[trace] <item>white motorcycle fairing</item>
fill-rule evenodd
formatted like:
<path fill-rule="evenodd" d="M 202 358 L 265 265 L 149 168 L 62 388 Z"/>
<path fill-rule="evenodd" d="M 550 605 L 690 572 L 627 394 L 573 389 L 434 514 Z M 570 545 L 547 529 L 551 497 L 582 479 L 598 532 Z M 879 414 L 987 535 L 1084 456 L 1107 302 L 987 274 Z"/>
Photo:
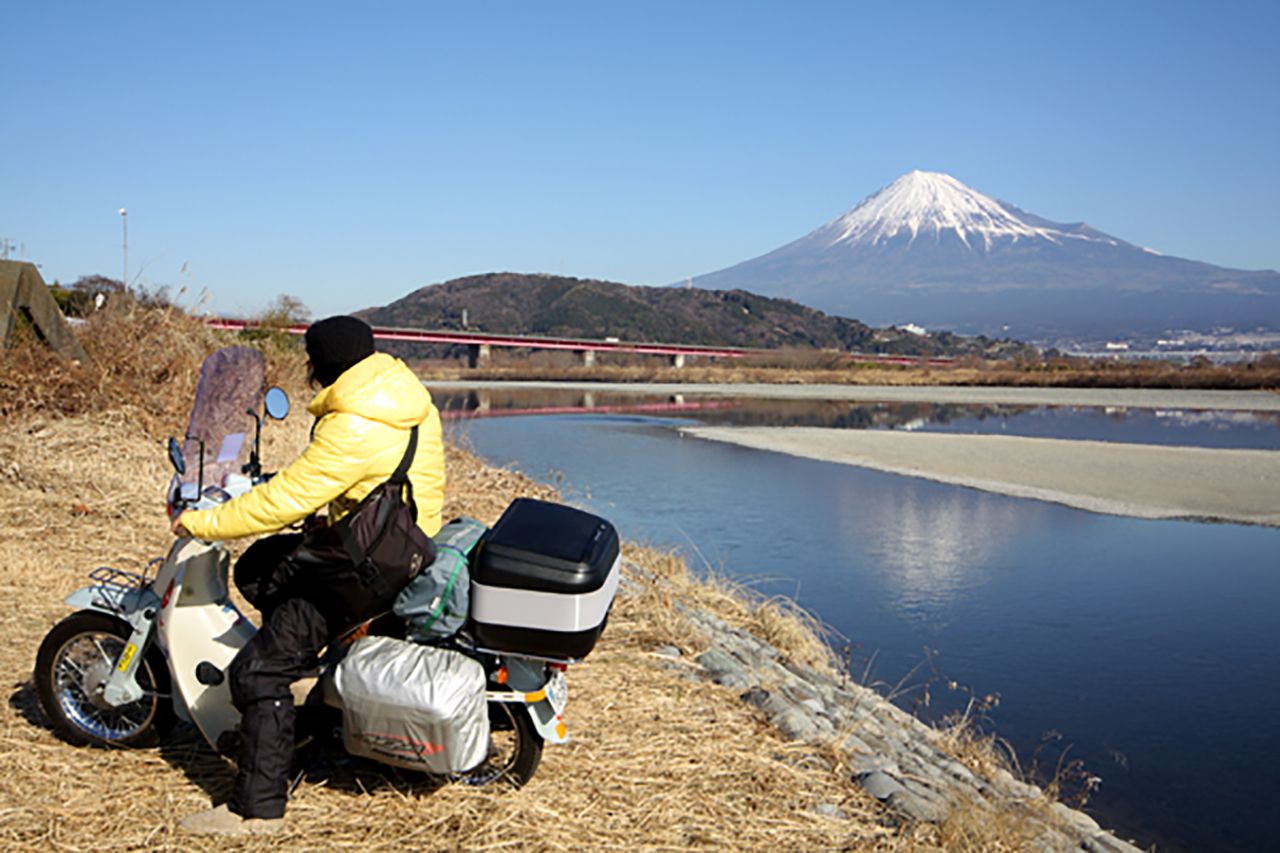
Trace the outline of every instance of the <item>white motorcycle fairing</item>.
<path fill-rule="evenodd" d="M 157 580 L 156 588 L 164 587 L 157 624 L 157 639 L 168 658 L 174 696 L 181 697 L 190 718 L 211 745 L 217 747 L 221 735 L 238 727 L 240 715 L 231 701 L 227 669 L 235 656 L 256 633 L 256 628 L 229 598 L 227 587 L 229 556 L 227 551 L 193 539 L 183 539 L 175 543 Z M 198 674 L 202 664 L 206 664 L 203 681 Z"/>

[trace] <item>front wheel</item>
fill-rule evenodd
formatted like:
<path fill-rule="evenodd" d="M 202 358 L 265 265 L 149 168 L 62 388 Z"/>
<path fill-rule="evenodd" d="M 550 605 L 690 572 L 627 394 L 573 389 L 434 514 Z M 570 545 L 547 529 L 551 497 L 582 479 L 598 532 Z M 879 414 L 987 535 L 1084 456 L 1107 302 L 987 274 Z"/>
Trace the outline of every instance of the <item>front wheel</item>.
<path fill-rule="evenodd" d="M 127 705 L 112 707 L 102 698 L 102 691 L 125 647 L 132 630 L 126 623 L 100 612 L 85 610 L 68 616 L 52 628 L 39 647 L 34 675 L 39 702 L 55 733 L 68 742 L 79 745 L 134 747 L 154 746 L 173 720 L 172 709 L 166 696 L 168 680 L 163 658 L 155 648 L 149 649 L 138 667 L 136 678 L 145 693 L 141 698 Z"/>
<path fill-rule="evenodd" d="M 544 741 L 534 726 L 525 707 L 519 703 L 488 702 L 491 733 L 489 755 L 478 767 L 450 777 L 467 785 L 480 786 L 504 782 L 519 789 L 533 777 L 540 761 Z"/>

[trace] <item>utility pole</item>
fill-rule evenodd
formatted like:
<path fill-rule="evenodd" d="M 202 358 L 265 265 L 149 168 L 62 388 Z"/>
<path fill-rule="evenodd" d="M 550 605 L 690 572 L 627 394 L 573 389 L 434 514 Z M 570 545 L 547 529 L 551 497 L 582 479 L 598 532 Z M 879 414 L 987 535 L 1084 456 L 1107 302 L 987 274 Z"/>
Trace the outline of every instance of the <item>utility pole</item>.
<path fill-rule="evenodd" d="M 0 260 L 9 260 L 12 252 L 18 248 L 18 244 L 8 238 L 0 238 Z"/>
<path fill-rule="evenodd" d="M 123 252 L 123 275 L 122 284 L 127 290 L 128 286 L 128 254 L 127 231 L 127 208 L 121 207 L 118 212 L 122 219 L 123 235 L 123 242 L 122 246 Z"/>

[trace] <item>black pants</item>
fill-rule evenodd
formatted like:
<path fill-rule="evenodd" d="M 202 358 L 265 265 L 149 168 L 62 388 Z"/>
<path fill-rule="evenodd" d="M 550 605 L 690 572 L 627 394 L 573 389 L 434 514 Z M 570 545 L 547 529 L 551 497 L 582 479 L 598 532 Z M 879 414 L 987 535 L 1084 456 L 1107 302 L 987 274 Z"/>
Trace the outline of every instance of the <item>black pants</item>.
<path fill-rule="evenodd" d="M 228 673 L 233 704 L 242 714 L 236 786 L 229 807 L 236 813 L 248 818 L 277 818 L 284 815 L 290 765 L 293 757 L 296 714 L 290 684 L 315 673 L 320 652 L 335 636 L 362 621 L 390 609 L 397 589 L 389 587 L 377 593 L 350 562 L 331 562 L 314 554 L 294 553 L 303 540 L 303 534 L 282 534 L 263 538 L 251 545 L 236 563 L 234 576 L 237 587 L 263 615 L 262 628 L 231 661 Z"/>
<path fill-rule="evenodd" d="M 284 815 L 294 744 L 295 711 L 290 684 L 315 672 L 320 651 L 332 638 L 331 626 L 323 611 L 306 598 L 290 594 L 296 589 L 280 572 L 285 559 L 297 547 L 302 535 L 284 534 L 261 539 L 249 547 L 235 566 L 235 583 L 248 600 L 263 612 L 262 628 L 234 658 L 229 668 L 229 684 L 234 705 L 242 713 L 236 785 L 229 808 L 246 818 L 278 818 Z"/>

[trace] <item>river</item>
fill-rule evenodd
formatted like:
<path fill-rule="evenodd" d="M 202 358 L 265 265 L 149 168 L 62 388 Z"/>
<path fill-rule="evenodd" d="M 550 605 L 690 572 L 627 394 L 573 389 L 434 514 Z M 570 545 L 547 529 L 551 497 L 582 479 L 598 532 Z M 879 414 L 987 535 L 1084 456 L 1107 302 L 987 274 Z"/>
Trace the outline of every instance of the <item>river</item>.
<path fill-rule="evenodd" d="M 932 718 L 973 697 L 992 699 L 986 723 L 1014 746 L 1023 765 L 1043 774 L 1079 760 L 1071 785 L 1095 784 L 1087 810 L 1123 835 L 1165 849 L 1259 850 L 1274 844 L 1268 809 L 1279 782 L 1280 729 L 1273 717 L 1280 700 L 1280 628 L 1272 613 L 1280 598 L 1280 529 L 1117 517 L 858 468 L 682 437 L 676 427 L 696 422 L 972 432 L 1210 447 L 1280 449 L 1280 416 L 1273 412 L 1071 407 L 975 403 L 783 401 L 538 392 L 535 396 L 435 392 L 442 409 L 457 416 L 446 429 L 491 461 L 558 483 L 567 499 L 611 518 L 627 539 L 680 549 L 696 565 L 744 580 L 763 593 L 791 595 L 837 630 L 854 673 Z"/>

